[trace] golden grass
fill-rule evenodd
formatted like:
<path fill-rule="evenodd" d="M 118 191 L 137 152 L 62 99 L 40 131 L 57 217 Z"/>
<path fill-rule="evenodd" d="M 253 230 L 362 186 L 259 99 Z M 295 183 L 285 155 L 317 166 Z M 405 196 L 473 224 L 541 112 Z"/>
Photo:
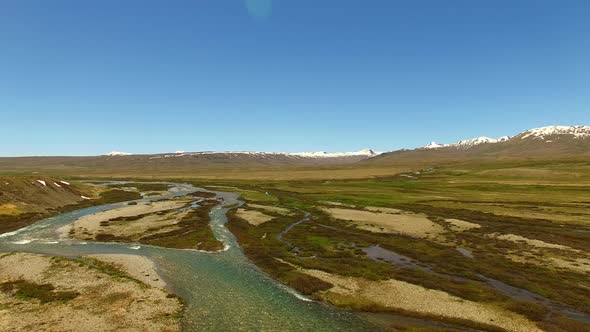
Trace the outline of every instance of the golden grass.
<path fill-rule="evenodd" d="M 547 258 L 553 265 L 557 267 L 574 271 L 582 273 L 590 273 L 590 259 L 586 258 L 580 258 L 566 259 L 563 257 L 551 257 L 551 256 Z"/>
<path fill-rule="evenodd" d="M 9 215 L 14 215 L 22 213 L 22 211 L 14 204 L 0 204 L 0 214 Z"/>
<path fill-rule="evenodd" d="M 274 206 L 255 204 L 249 203 L 248 206 L 249 207 L 257 209 L 261 209 L 266 211 L 268 212 L 275 213 L 283 215 L 288 215 L 293 213 L 288 209 L 280 207 Z"/>
<path fill-rule="evenodd" d="M 100 169 L 74 168 L 61 170 L 40 168 L 34 170 L 59 175 L 65 175 L 86 178 L 133 178 L 146 180 L 155 179 L 174 179 L 178 178 L 212 180 L 241 180 L 256 181 L 261 180 L 265 181 L 322 180 L 363 179 L 377 177 L 390 176 L 411 170 L 411 167 L 403 166 L 377 166 L 343 165 L 332 165 L 330 166 L 320 166 L 298 167 L 288 166 L 278 167 L 260 167 L 256 168 L 236 166 L 232 168 L 212 167 L 163 168 L 154 170 L 150 169 L 142 169 L 140 174 L 136 169 Z"/>
<path fill-rule="evenodd" d="M 369 206 L 364 209 L 375 212 L 380 212 L 390 214 L 399 214 L 403 212 L 402 210 L 398 209 L 391 208 L 377 207 L 375 207 Z"/>
<path fill-rule="evenodd" d="M 534 264 L 543 267 L 551 267 L 555 269 L 563 269 L 585 274 L 590 273 L 590 258 L 579 257 L 573 258 L 555 254 L 545 253 L 541 256 L 531 252 L 520 252 L 508 254 L 506 257 L 514 262 L 522 264 Z"/>
<path fill-rule="evenodd" d="M 256 226 L 260 225 L 273 219 L 273 217 L 265 214 L 261 212 L 253 210 L 248 210 L 241 208 L 236 211 L 235 215 L 240 218 L 247 221 L 250 224 Z"/>
<path fill-rule="evenodd" d="M 567 246 L 545 242 L 540 240 L 527 238 L 525 237 L 513 234 L 503 234 L 493 233 L 486 236 L 515 243 L 524 243 L 530 246 L 540 248 L 556 249 L 578 251 Z"/>
<path fill-rule="evenodd" d="M 423 238 L 433 238 L 440 234 L 444 233 L 443 227 L 429 220 L 426 215 L 405 212 L 397 214 L 387 213 L 382 213 L 359 210 L 339 208 L 324 208 L 322 209 L 334 218 L 354 222 L 358 228 L 379 233 L 400 233 Z"/>
<path fill-rule="evenodd" d="M 560 206 L 562 207 L 522 204 L 496 203 L 472 203 L 445 201 L 443 202 L 429 202 L 429 205 L 440 207 L 445 207 L 457 209 L 465 209 L 492 213 L 497 215 L 541 219 L 547 220 L 563 224 L 589 224 L 590 214 L 587 205 L 578 205 L 572 204 L 568 206 Z"/>
<path fill-rule="evenodd" d="M 406 311 L 446 318 L 456 318 L 499 327 L 511 331 L 541 331 L 534 323 L 522 316 L 497 307 L 465 300 L 441 291 L 428 289 L 417 285 L 393 279 L 377 281 L 371 281 L 366 279 L 340 276 L 317 270 L 300 270 L 305 273 L 334 285 L 334 287 L 322 293 L 322 298 L 338 306 L 362 310 L 367 310 L 376 307 L 386 309 L 401 309 Z"/>

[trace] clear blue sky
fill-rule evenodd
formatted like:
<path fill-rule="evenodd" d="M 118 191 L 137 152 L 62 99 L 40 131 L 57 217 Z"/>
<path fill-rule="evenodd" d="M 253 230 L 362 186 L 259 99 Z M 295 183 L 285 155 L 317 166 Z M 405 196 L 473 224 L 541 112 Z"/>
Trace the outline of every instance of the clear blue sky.
<path fill-rule="evenodd" d="M 450 142 L 481 135 L 492 136 L 512 135 L 527 128 L 553 124 L 590 124 L 590 1 L 458 0 L 334 0 L 249 0 L 96 0 L 4 0 L 0 4 L 0 155 L 92 155 L 117 150 L 139 153 L 214 150 L 302 151 L 314 150 L 344 151 L 368 148 L 387 150 L 424 145 L 432 140 Z"/>

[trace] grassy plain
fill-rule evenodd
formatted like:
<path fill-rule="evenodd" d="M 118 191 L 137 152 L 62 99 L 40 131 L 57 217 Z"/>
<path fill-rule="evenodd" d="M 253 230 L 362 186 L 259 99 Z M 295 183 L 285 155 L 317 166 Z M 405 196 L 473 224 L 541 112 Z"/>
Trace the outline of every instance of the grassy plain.
<path fill-rule="evenodd" d="M 289 285 L 311 296 L 341 305 L 335 298 L 330 281 L 343 277 L 352 278 L 361 284 L 371 281 L 399 280 L 428 289 L 441 291 L 465 300 L 484 304 L 522 315 L 542 329 L 549 331 L 573 331 L 590 328 L 587 324 L 567 316 L 566 311 L 577 311 L 587 318 L 590 311 L 590 254 L 590 168 L 587 163 L 577 161 L 568 163 L 529 163 L 452 165 L 422 168 L 392 176 L 341 180 L 304 180 L 282 181 L 280 175 L 265 181 L 196 181 L 197 185 L 239 187 L 251 210 L 269 214 L 269 209 L 261 209 L 257 204 L 276 206 L 292 210 L 292 215 L 278 214 L 270 221 L 255 226 L 231 212 L 228 226 L 236 236 L 248 256 L 264 270 Z M 384 213 L 398 210 L 423 215 L 444 232 L 437 237 L 420 237 L 397 232 L 370 231 L 359 226 L 357 221 L 340 216 L 336 218 L 326 211 L 342 205 L 361 213 Z M 368 257 L 364 249 L 375 245 L 401 256 L 412 264 L 398 264 Z M 362 303 L 358 297 L 358 304 L 347 302 L 345 307 L 368 311 L 395 312 L 399 310 L 377 302 Z M 432 319 L 469 325 L 464 317 L 442 317 L 434 311 L 425 315 Z M 332 274 L 334 278 L 317 279 L 318 274 L 305 274 L 306 269 Z M 307 221 L 296 223 L 304 218 L 305 211 L 313 216 Z M 471 258 L 457 249 L 469 251 Z"/>

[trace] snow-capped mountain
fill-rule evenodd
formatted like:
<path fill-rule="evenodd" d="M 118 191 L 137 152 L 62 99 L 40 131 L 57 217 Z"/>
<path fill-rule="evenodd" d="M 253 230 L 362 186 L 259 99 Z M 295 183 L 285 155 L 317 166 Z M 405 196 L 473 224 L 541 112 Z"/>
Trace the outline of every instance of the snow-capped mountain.
<path fill-rule="evenodd" d="M 310 158 L 336 158 L 359 157 L 368 158 L 380 154 L 380 152 L 376 152 L 370 149 L 364 149 L 359 151 L 349 152 L 326 152 L 322 151 L 314 152 L 267 152 L 245 151 L 208 151 L 194 152 L 176 151 L 175 153 L 163 154 L 157 154 L 151 159 L 162 158 L 167 158 L 193 156 L 219 155 L 236 156 L 267 157 L 281 157 L 279 156 L 287 157 Z M 130 155 L 120 152 L 114 151 L 107 155 L 110 156 Z"/>
<path fill-rule="evenodd" d="M 456 143 L 449 145 L 452 146 L 463 148 L 469 148 L 478 145 L 482 144 L 497 143 L 506 141 L 510 139 L 510 137 L 506 136 L 501 137 L 496 139 L 484 136 L 481 136 L 481 137 L 465 140 L 460 141 Z"/>
<path fill-rule="evenodd" d="M 303 157 L 314 158 L 335 158 L 342 157 L 359 156 L 363 156 L 370 157 L 380 154 L 370 149 L 364 149 L 359 151 L 351 152 L 333 152 L 333 153 L 321 151 L 319 152 L 310 152 L 288 153 L 284 153 L 287 155 Z"/>
<path fill-rule="evenodd" d="M 236 167 L 240 166 L 257 167 L 275 166 L 279 165 L 302 166 L 337 164 L 350 164 L 376 156 L 381 153 L 368 149 L 358 150 L 360 151 L 348 152 L 267 152 L 243 151 L 209 151 L 193 152 L 177 151 L 173 153 L 149 154 L 132 154 L 116 151 L 98 157 L 101 163 L 112 165 L 119 163 L 123 166 L 136 165 L 141 168 L 144 164 L 157 165 L 160 167 L 192 167 L 196 165 L 222 165 L 225 167 Z"/>
<path fill-rule="evenodd" d="M 131 153 L 125 152 L 116 151 L 112 151 L 104 155 L 109 156 L 122 156 L 131 155 Z"/>
<path fill-rule="evenodd" d="M 507 136 L 492 138 L 484 136 L 460 141 L 450 144 L 442 144 L 433 142 L 423 147 L 411 150 L 401 150 L 385 153 L 367 160 L 368 163 L 420 163 L 435 164 L 441 162 L 466 161 L 471 160 L 486 161 L 509 160 L 537 160 L 586 159 L 590 158 L 590 126 L 549 126 L 530 129 L 511 137 Z"/>
<path fill-rule="evenodd" d="M 367 149 L 351 152 L 289 152 L 217 151 L 190 152 L 178 151 L 174 153 L 142 155 L 113 151 L 106 155 L 105 162 L 120 162 L 126 165 L 148 163 L 155 165 L 209 165 L 221 165 L 228 166 L 235 165 L 257 167 L 283 165 L 301 166 L 312 165 L 349 164 L 363 161 L 367 162 L 402 161 L 435 162 L 439 161 L 498 158 L 509 159 L 549 159 L 579 157 L 583 155 L 590 155 L 590 126 L 548 126 L 526 130 L 514 136 L 504 136 L 497 138 L 492 138 L 485 136 L 462 140 L 449 144 L 444 144 L 432 142 L 420 148 L 412 150 L 401 150 L 383 153 Z"/>
<path fill-rule="evenodd" d="M 432 142 L 422 147 L 422 148 L 427 149 L 435 149 L 448 146 L 448 144 L 440 144 L 433 141 Z"/>
<path fill-rule="evenodd" d="M 26 161 L 37 166 L 57 167 L 65 164 L 75 167 L 92 169 L 103 167 L 110 170 L 150 169 L 208 170 L 216 167 L 229 169 L 250 168 L 298 167 L 353 164 L 357 163 L 386 165 L 391 164 L 406 164 L 412 167 L 422 164 L 426 166 L 452 162 L 481 161 L 489 162 L 506 161 L 528 161 L 535 160 L 550 161 L 575 159 L 585 161 L 590 160 L 590 126 L 581 126 L 551 126 L 529 129 L 511 137 L 506 136 L 494 138 L 484 136 L 460 141 L 450 144 L 431 143 L 421 148 L 400 150 L 382 153 L 368 149 L 352 152 L 259 152 L 237 151 L 215 152 L 216 151 L 192 152 L 177 151 L 169 153 L 153 154 L 131 154 L 115 150 L 103 156 L 73 157 L 31 157 Z M 22 163 L 24 159 L 4 158 L 5 165 Z"/>
<path fill-rule="evenodd" d="M 464 148 L 470 148 L 477 145 L 483 144 L 503 142 L 508 140 L 511 138 L 508 136 L 504 136 L 496 139 L 484 136 L 480 137 L 466 140 L 462 140 L 455 143 L 449 144 L 439 144 L 435 142 L 432 142 L 422 147 L 424 149 L 435 149 L 447 147 Z"/>
<path fill-rule="evenodd" d="M 543 140 L 549 142 L 554 142 L 548 138 L 563 137 L 578 139 L 583 138 L 590 138 L 590 126 L 555 126 L 549 126 L 530 129 L 520 133 L 512 137 L 508 136 L 504 136 L 496 139 L 484 136 L 467 140 L 463 140 L 450 144 L 441 144 L 432 142 L 422 147 L 421 149 L 436 149 L 450 147 L 462 149 L 467 149 L 484 144 L 491 144 L 510 141 L 512 139 L 518 139 L 523 140 L 530 139 Z"/>
<path fill-rule="evenodd" d="M 590 126 L 547 126 L 543 127 L 531 129 L 524 132 L 519 135 L 521 139 L 533 138 L 534 139 L 544 139 L 548 137 L 559 135 L 564 136 L 569 136 L 575 138 L 586 138 L 590 137 Z"/>

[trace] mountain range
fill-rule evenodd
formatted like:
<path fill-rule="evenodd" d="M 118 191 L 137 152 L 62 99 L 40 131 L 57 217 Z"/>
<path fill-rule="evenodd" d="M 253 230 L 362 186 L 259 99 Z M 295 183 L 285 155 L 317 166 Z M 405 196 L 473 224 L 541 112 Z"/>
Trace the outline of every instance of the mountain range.
<path fill-rule="evenodd" d="M 421 148 L 410 150 L 399 150 L 381 154 L 372 158 L 369 162 L 380 163 L 433 162 L 465 161 L 474 160 L 550 160 L 576 158 L 590 156 L 590 126 L 549 126 L 527 130 L 512 137 L 506 136 L 498 138 L 480 137 L 449 144 L 440 144 L 433 142 Z"/>
<path fill-rule="evenodd" d="M 506 136 L 498 138 L 481 137 L 445 144 L 432 143 L 416 149 L 405 149 L 383 153 L 367 149 L 354 152 L 339 152 L 335 153 L 319 152 L 286 153 L 274 152 L 243 152 L 239 151 L 219 152 L 210 151 L 204 152 L 190 152 L 178 151 L 174 153 L 150 154 L 132 154 L 114 151 L 102 156 L 85 156 L 79 157 L 65 156 L 43 157 L 10 157 L 0 158 L 0 171 L 25 171 L 43 169 L 61 170 L 74 168 L 83 170 L 104 169 L 144 169 L 155 170 L 178 169 L 189 172 L 197 169 L 228 168 L 234 169 L 247 168 L 254 169 L 258 168 L 287 166 L 300 167 L 335 165 L 404 165 L 429 163 L 431 164 L 453 162 L 502 160 L 507 161 L 530 160 L 552 160 L 585 158 L 590 157 L 590 126 L 550 126 L 528 130 L 511 137 Z"/>
<path fill-rule="evenodd" d="M 429 160 L 435 158 L 449 159 L 464 158 L 483 158 L 488 157 L 511 158 L 551 157 L 555 158 L 572 156 L 587 153 L 590 140 L 590 126 L 549 126 L 527 130 L 514 136 L 505 136 L 494 138 L 483 136 L 447 144 L 432 142 L 420 148 L 383 152 L 378 152 L 368 149 L 352 152 L 302 152 L 298 153 L 233 151 L 219 152 L 210 151 L 200 152 L 189 152 L 179 151 L 175 153 L 147 155 L 149 160 L 172 158 L 180 158 L 207 159 L 212 161 L 224 159 L 257 159 L 271 161 L 281 161 L 293 163 L 352 163 L 364 160 L 377 160 L 400 159 L 404 158 Z M 132 155 L 128 153 L 114 151 L 104 156 L 113 157 L 119 157 Z"/>

